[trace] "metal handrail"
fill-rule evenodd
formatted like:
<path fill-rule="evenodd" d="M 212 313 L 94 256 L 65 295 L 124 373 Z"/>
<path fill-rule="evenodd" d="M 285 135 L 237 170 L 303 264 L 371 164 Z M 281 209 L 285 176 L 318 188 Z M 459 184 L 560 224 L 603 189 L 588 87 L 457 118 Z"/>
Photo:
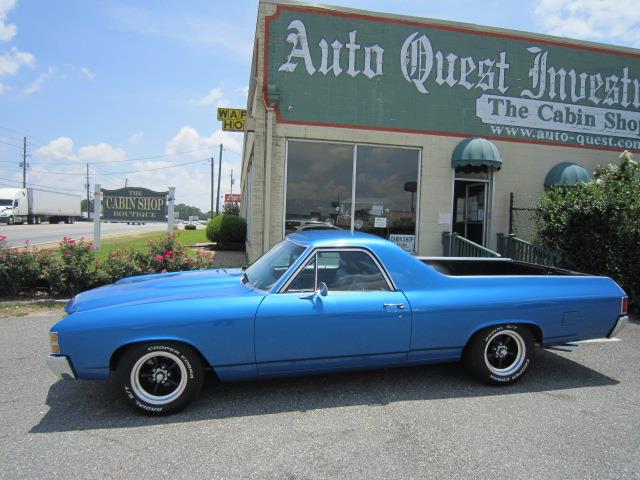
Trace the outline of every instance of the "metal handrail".
<path fill-rule="evenodd" d="M 467 239 L 461 236 L 457 233 L 442 232 L 443 256 L 456 257 L 501 257 L 500 254 Z"/>
<path fill-rule="evenodd" d="M 505 235 L 499 232 L 497 235 L 497 249 L 499 253 L 506 257 L 516 260 L 531 263 L 549 266 L 558 266 L 562 261 L 562 257 L 557 253 L 531 243 L 525 240 L 518 238 L 513 234 Z"/>

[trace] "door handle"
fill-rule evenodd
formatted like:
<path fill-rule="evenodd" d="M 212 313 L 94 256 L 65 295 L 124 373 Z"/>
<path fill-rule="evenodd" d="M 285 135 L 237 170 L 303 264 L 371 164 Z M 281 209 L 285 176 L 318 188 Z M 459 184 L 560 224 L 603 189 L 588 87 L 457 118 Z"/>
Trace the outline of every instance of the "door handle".
<path fill-rule="evenodd" d="M 385 303 L 382 305 L 386 308 L 391 307 L 396 307 L 399 309 L 403 309 L 405 308 L 405 304 L 403 303 Z"/>

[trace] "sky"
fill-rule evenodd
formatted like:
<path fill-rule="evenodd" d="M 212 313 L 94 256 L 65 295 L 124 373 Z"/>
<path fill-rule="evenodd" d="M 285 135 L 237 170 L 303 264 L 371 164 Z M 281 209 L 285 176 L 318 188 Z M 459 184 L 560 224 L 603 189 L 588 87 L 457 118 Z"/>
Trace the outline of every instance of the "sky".
<path fill-rule="evenodd" d="M 231 192 L 231 171 L 236 179 L 233 191 L 238 194 L 243 134 L 222 132 L 215 113 L 220 105 L 245 109 L 258 0 L 140 0 L 134 1 L 66 0 L 62 1 L 0 0 L 0 187 L 21 186 L 22 174 L 20 166 L 23 137 L 27 136 L 27 183 L 85 195 L 86 167 L 89 163 L 91 189 L 96 182 L 106 189 L 130 185 L 162 190 L 175 185 L 177 202 L 196 206 L 207 212 L 210 204 L 210 157 L 216 158 L 216 176 L 219 144 L 223 144 L 222 194 Z M 328 0 L 320 3 L 370 10 L 472 23 L 640 48 L 640 2 L 629 0 L 489 0 L 485 1 L 385 0 Z"/>

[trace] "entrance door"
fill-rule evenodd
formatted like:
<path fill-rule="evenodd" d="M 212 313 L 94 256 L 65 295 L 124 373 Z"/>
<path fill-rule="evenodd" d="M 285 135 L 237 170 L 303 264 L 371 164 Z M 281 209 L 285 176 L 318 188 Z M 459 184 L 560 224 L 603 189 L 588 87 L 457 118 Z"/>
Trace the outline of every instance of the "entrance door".
<path fill-rule="evenodd" d="M 453 215 L 454 221 L 453 232 L 458 234 L 471 241 L 480 245 L 485 245 L 485 236 L 487 212 L 487 183 L 462 180 L 455 180 L 454 192 Z"/>
<path fill-rule="evenodd" d="M 347 367 L 384 365 L 406 361 L 409 349 L 411 328 L 411 311 L 402 291 L 395 291 L 373 257 L 367 251 L 356 249 L 321 251 L 314 255 L 283 292 L 268 295 L 259 306 L 255 321 L 255 351 L 259 374 L 270 374 L 314 370 L 334 370 Z M 327 286 L 327 295 L 318 293 L 321 283 Z"/>

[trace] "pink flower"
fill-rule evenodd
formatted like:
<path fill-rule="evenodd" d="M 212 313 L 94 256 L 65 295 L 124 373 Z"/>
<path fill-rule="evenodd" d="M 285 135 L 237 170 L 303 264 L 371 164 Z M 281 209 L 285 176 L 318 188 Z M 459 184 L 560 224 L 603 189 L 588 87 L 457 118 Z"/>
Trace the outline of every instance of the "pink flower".
<path fill-rule="evenodd" d="M 161 255 L 156 255 L 154 258 L 154 260 L 159 261 L 157 262 L 162 262 L 164 259 L 165 258 Z"/>
<path fill-rule="evenodd" d="M 169 271 L 166 269 L 164 269 L 160 272 L 162 273 L 166 273 Z"/>

